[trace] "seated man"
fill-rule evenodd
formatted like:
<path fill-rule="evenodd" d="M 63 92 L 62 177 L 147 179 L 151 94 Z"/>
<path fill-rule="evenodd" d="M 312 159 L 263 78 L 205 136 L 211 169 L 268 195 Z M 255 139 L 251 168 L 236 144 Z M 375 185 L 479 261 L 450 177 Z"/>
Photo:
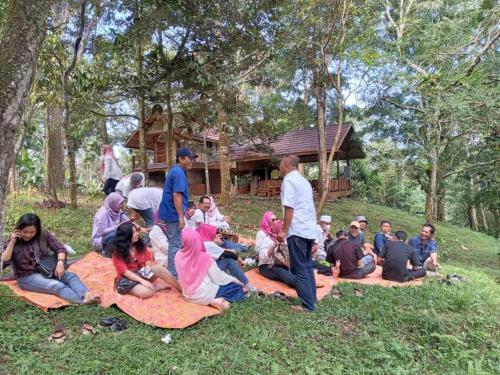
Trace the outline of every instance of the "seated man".
<path fill-rule="evenodd" d="M 151 180 L 152 187 L 139 187 L 130 191 L 128 195 L 127 205 L 131 210 L 132 219 L 136 220 L 140 215 L 144 220 L 146 228 L 151 228 L 154 224 L 154 214 L 159 207 L 162 198 L 163 192 L 160 181 L 155 180 Z"/>
<path fill-rule="evenodd" d="M 363 257 L 365 256 L 360 246 L 357 246 L 352 242 L 348 240 L 348 233 L 343 230 L 339 230 L 336 234 L 337 241 L 332 245 L 328 247 L 326 260 L 332 265 L 336 265 L 340 262 L 339 266 L 340 270 L 339 277 L 353 279 L 360 279 L 373 272 L 376 267 L 374 262 L 366 264 L 362 261 Z"/>
<path fill-rule="evenodd" d="M 365 216 L 361 215 L 358 215 L 355 219 L 355 221 L 359 222 L 360 226 L 360 231 L 364 233 L 364 231 L 365 233 L 367 228 L 368 222 Z"/>
<path fill-rule="evenodd" d="M 419 261 L 419 265 L 427 271 L 435 272 L 439 268 L 439 264 L 437 260 L 438 254 L 437 255 L 438 247 L 437 242 L 432 238 L 435 233 L 435 228 L 431 223 L 427 223 L 422 226 L 420 233 L 420 236 L 415 236 L 409 240 L 409 245 L 413 247 L 416 251 Z"/>
<path fill-rule="evenodd" d="M 227 216 L 223 216 L 215 205 L 212 198 L 206 195 L 199 198 L 199 205 L 193 216 L 196 227 L 197 227 L 201 224 L 209 224 L 214 226 L 219 229 L 225 229 L 229 230 L 229 226 L 230 218 Z M 246 252 L 249 248 L 245 245 L 236 243 L 226 238 L 222 237 L 223 243 L 220 245 L 224 248 L 239 251 Z"/>
<path fill-rule="evenodd" d="M 419 267 L 419 261 L 416 251 L 409 245 L 404 242 L 408 235 L 403 231 L 397 231 L 395 234 L 395 240 L 387 242 L 380 252 L 379 259 L 383 266 L 382 277 L 387 280 L 402 282 L 408 281 L 423 277 L 426 275 L 425 269 Z M 409 260 L 413 268 L 408 270 L 407 266 Z"/>
<path fill-rule="evenodd" d="M 393 241 L 394 239 L 392 235 L 391 234 L 392 223 L 388 220 L 382 220 L 380 224 L 380 232 L 375 235 L 374 240 L 374 251 L 378 256 L 382 249 L 386 244 L 389 241 Z"/>
<path fill-rule="evenodd" d="M 317 261 L 326 260 L 326 251 L 325 249 L 330 241 L 332 241 L 332 236 L 330 231 L 331 229 L 331 216 L 325 215 L 321 215 L 319 223 L 317 226 L 317 234 L 314 247 L 317 247 L 315 259 Z"/>
<path fill-rule="evenodd" d="M 197 226 L 195 219 L 196 205 L 194 201 L 188 201 L 188 206 L 185 213 L 185 227 L 191 228 L 191 229 L 195 230 Z"/>
<path fill-rule="evenodd" d="M 365 255 L 362 261 L 366 264 L 373 262 L 377 263 L 376 262 L 376 255 L 373 251 L 372 245 L 366 242 L 364 233 L 361 231 L 361 227 L 359 221 L 352 221 L 349 228 L 348 237 L 349 241 L 356 245 L 362 250 Z"/>
<path fill-rule="evenodd" d="M 130 191 L 134 189 L 134 188 L 143 187 L 145 182 L 145 178 L 143 173 L 138 172 L 134 172 L 122 178 L 117 184 L 115 188 L 115 191 L 121 194 L 125 198 L 127 198 Z"/>

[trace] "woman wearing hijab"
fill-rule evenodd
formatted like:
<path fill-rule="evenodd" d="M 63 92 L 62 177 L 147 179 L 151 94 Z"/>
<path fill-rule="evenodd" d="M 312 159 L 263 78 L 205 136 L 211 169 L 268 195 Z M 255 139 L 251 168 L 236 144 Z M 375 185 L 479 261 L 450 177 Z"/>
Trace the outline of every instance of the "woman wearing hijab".
<path fill-rule="evenodd" d="M 92 294 L 75 273 L 70 272 L 65 270 L 65 263 L 67 256 L 67 251 L 64 245 L 51 233 L 46 230 L 42 230 L 40 218 L 36 214 L 29 213 L 22 215 L 10 237 L 3 245 L 2 262 L 12 261 L 15 276 L 18 284 L 21 289 L 35 292 L 55 295 L 71 303 L 79 304 L 100 303 L 100 296 Z M 48 256 L 54 256 L 56 265 L 52 277 L 42 274 L 38 264 L 40 260 Z"/>
<path fill-rule="evenodd" d="M 222 241 L 217 233 L 217 229 L 215 226 L 207 224 L 199 224 L 196 230 L 199 234 L 207 253 L 215 260 L 219 268 L 223 271 L 227 271 L 243 283 L 244 287 L 250 292 L 257 292 L 256 288 L 250 284 L 248 279 L 240 267 L 237 261 L 238 257 L 235 253 L 221 247 Z"/>
<path fill-rule="evenodd" d="M 238 302 L 244 299 L 243 283 L 234 277 L 220 270 L 211 256 L 206 252 L 199 233 L 189 228 L 185 228 L 181 233 L 183 248 L 175 255 L 175 265 L 178 275 L 178 279 L 185 299 L 189 302 L 204 305 L 210 305 L 222 311 L 226 310 L 230 307 L 230 302 Z"/>
<path fill-rule="evenodd" d="M 105 144 L 101 148 L 102 159 L 100 165 L 100 172 L 104 183 L 103 192 L 107 195 L 115 191 L 115 188 L 117 184 L 123 176 L 123 174 L 119 165 L 116 157 L 114 154 L 112 146 Z"/>
<path fill-rule="evenodd" d="M 103 207 L 99 208 L 94 217 L 91 244 L 95 249 L 103 251 L 103 255 L 108 257 L 112 256 L 107 246 L 115 235 L 117 227 L 123 222 L 130 220 L 122 210 L 124 198 L 118 193 L 114 192 L 111 193 L 105 198 Z"/>
<path fill-rule="evenodd" d="M 156 210 L 154 214 L 154 225 L 151 229 L 149 233 L 149 238 L 154 256 L 156 262 L 166 268 L 167 268 L 168 264 L 168 249 L 169 245 L 167 236 L 166 235 L 166 226 L 159 221 L 158 214 L 158 210 Z"/>
<path fill-rule="evenodd" d="M 258 264 L 260 273 L 265 277 L 272 280 L 282 281 L 291 287 L 295 288 L 296 284 L 295 277 L 289 270 L 284 267 L 276 265 L 270 266 L 270 262 L 274 251 L 279 244 L 277 236 L 283 226 L 283 222 L 277 219 L 276 215 L 271 211 L 266 211 L 263 216 L 260 222 L 260 229 L 257 233 L 256 238 L 255 247 L 259 257 L 259 261 Z"/>

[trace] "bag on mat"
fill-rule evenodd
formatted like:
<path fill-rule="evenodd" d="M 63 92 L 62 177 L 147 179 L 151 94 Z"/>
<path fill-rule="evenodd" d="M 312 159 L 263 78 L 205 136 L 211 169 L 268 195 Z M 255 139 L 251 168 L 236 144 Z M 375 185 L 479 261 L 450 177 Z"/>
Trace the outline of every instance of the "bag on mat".
<path fill-rule="evenodd" d="M 270 269 L 274 266 L 278 266 L 283 267 L 290 269 L 290 261 L 289 250 L 287 245 L 283 243 L 280 243 L 274 250 L 273 254 L 270 260 L 269 267 Z"/>
<path fill-rule="evenodd" d="M 36 267 L 37 271 L 44 277 L 50 279 L 56 278 L 55 273 L 56 268 L 58 260 L 57 259 L 57 255 L 50 255 L 39 257 L 35 251 L 35 259 L 37 264 Z M 65 271 L 68 267 L 66 259 L 63 263 Z"/>

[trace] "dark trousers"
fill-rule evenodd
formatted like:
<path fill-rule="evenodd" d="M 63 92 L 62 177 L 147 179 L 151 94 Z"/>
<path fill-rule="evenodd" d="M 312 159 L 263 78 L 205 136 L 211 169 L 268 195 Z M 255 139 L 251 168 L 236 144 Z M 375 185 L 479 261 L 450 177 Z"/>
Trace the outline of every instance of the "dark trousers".
<path fill-rule="evenodd" d="M 413 270 L 408 270 L 408 276 L 402 281 L 409 281 L 420 278 L 426 276 L 426 270 L 423 268 L 422 268 L 415 271 Z"/>
<path fill-rule="evenodd" d="M 366 264 L 362 267 L 357 269 L 356 272 L 353 273 L 349 275 L 344 276 L 340 276 L 343 278 L 350 279 L 360 279 L 375 271 L 376 267 L 374 263 L 372 262 L 367 264 Z"/>
<path fill-rule="evenodd" d="M 267 278 L 271 280 L 277 281 L 281 281 L 291 287 L 296 288 L 296 284 L 294 275 L 290 271 L 283 267 L 275 266 L 271 268 L 266 264 L 259 266 L 259 270 L 262 275 Z"/>
<path fill-rule="evenodd" d="M 105 182 L 103 189 L 103 191 L 106 195 L 106 196 L 113 192 L 115 192 L 115 188 L 119 180 L 108 178 Z"/>
<path fill-rule="evenodd" d="M 287 242 L 290 255 L 291 272 L 295 278 L 296 285 L 295 288 L 304 308 L 310 311 L 314 311 L 316 307 L 316 288 L 311 251 L 314 243 L 314 239 L 307 239 L 294 235 L 287 238 Z"/>

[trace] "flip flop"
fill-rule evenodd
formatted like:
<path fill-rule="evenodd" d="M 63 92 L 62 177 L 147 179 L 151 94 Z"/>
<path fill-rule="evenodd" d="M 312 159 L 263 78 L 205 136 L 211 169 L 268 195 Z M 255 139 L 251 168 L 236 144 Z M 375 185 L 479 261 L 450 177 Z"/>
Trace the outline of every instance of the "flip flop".
<path fill-rule="evenodd" d="M 64 342 L 66 338 L 66 332 L 64 328 L 59 328 L 54 331 L 51 336 L 49 336 L 48 340 L 53 342 L 59 344 Z"/>
<path fill-rule="evenodd" d="M 104 327 L 110 327 L 117 322 L 121 320 L 115 317 L 105 317 L 100 319 L 99 324 L 100 325 Z"/>
<path fill-rule="evenodd" d="M 326 285 L 325 284 L 321 283 L 316 283 L 316 288 L 322 288 Z"/>
<path fill-rule="evenodd" d="M 81 328 L 83 336 L 84 335 L 94 335 L 97 333 L 95 329 L 89 322 L 85 321 L 82 324 Z"/>
<path fill-rule="evenodd" d="M 331 293 L 330 291 L 330 296 L 331 294 L 332 298 L 336 299 L 340 299 L 342 295 L 342 294 L 340 290 L 336 288 L 332 288 Z"/>
<path fill-rule="evenodd" d="M 123 331 L 128 329 L 128 326 L 126 321 L 120 320 L 118 319 L 114 324 L 110 326 L 111 330 L 116 332 Z"/>
<path fill-rule="evenodd" d="M 364 295 L 364 290 L 360 288 L 355 288 L 354 291 L 355 291 L 355 295 L 358 297 L 363 297 Z"/>

